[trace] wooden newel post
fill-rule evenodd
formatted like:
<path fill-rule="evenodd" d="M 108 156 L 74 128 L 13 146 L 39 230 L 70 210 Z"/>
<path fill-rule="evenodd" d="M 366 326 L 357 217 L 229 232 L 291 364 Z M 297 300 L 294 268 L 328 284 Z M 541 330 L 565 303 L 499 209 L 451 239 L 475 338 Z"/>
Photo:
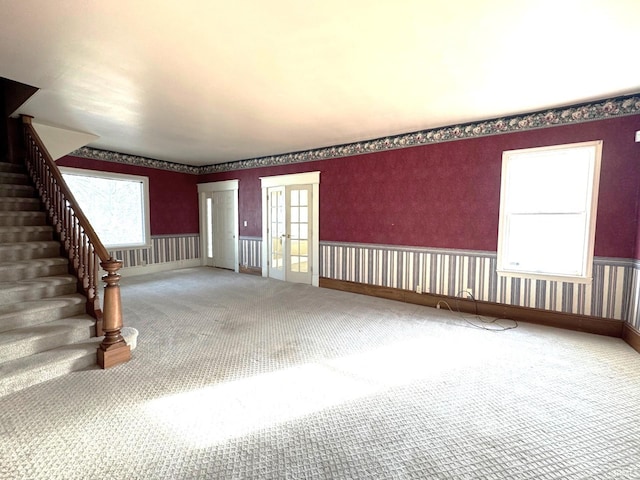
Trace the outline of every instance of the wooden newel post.
<path fill-rule="evenodd" d="M 102 278 L 105 283 L 104 295 L 103 322 L 104 339 L 97 350 L 98 365 L 104 369 L 129 361 L 131 357 L 130 347 L 126 343 L 121 334 L 121 329 L 123 325 L 119 282 L 120 276 L 117 272 L 122 266 L 122 262 L 111 259 L 100 263 L 101 267 L 108 273 Z"/>

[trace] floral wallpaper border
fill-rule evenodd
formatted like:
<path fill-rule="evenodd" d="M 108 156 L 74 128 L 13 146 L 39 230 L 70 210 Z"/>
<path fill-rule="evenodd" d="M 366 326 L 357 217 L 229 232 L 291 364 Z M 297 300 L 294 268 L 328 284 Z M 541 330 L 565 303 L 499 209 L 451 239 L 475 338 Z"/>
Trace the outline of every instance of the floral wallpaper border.
<path fill-rule="evenodd" d="M 131 165 L 192 174 L 197 175 L 201 173 L 201 167 L 159 160 L 116 152 L 106 150 L 96 149 L 88 147 L 82 147 L 68 154 L 77 157 L 93 159 L 111 162 Z"/>
<path fill-rule="evenodd" d="M 578 123 L 636 114 L 640 113 L 640 95 L 636 94 L 563 108 L 546 110 L 539 112 L 426 130 L 335 146 L 285 154 L 269 156 L 198 167 L 85 147 L 78 149 L 70 154 L 75 156 L 194 174 L 205 174 L 321 160 L 450 141 Z"/>

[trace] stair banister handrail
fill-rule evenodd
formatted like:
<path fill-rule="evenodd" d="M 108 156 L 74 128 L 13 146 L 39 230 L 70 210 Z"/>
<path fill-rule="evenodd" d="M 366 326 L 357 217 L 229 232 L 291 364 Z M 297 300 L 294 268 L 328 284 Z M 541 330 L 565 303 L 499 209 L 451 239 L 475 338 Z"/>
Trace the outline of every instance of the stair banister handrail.
<path fill-rule="evenodd" d="M 130 360 L 130 348 L 124 340 L 121 334 L 123 323 L 118 271 L 122 266 L 122 262 L 112 257 L 91 225 L 65 181 L 59 169 L 32 125 L 32 116 L 21 115 L 26 145 L 27 167 L 69 258 L 70 262 L 78 277 L 78 282 L 87 297 L 87 312 L 96 319 L 96 335 L 105 337 L 96 351 L 99 364 L 103 369 Z M 101 311 L 97 289 L 98 265 L 108 273 L 101 278 L 105 283 L 103 312 Z"/>
<path fill-rule="evenodd" d="M 31 117 L 23 116 L 23 121 L 25 125 L 29 125 L 29 134 L 50 170 L 50 174 L 53 176 L 69 205 L 73 209 L 75 214 L 87 235 L 91 240 L 95 251 L 102 261 L 112 260 L 112 258 L 88 220 L 68 186 L 55 162 L 50 155 L 34 128 L 31 122 Z"/>

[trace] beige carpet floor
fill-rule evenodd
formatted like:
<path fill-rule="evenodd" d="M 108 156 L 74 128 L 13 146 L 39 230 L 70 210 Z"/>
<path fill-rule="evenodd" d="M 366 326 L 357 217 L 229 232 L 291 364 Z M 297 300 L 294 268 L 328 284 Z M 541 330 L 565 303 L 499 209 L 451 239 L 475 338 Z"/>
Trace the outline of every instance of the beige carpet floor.
<path fill-rule="evenodd" d="M 476 329 L 451 312 L 205 268 L 194 268 L 124 280 L 122 291 L 126 324 L 141 331 L 132 361 L 110 370 L 88 369 L 0 398 L 0 479 L 190 479 L 640 479 L 640 355 L 619 339 L 524 324 L 515 329 L 497 333 Z"/>

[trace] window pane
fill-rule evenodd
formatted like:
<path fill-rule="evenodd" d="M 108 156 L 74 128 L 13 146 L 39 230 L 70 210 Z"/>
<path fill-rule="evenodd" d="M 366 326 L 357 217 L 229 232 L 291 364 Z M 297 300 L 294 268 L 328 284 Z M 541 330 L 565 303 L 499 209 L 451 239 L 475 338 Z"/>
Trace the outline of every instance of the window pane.
<path fill-rule="evenodd" d="M 499 230 L 498 273 L 523 277 L 547 279 L 554 276 L 561 276 L 576 282 L 589 282 L 591 273 L 599 172 L 602 141 L 504 152 Z"/>
<path fill-rule="evenodd" d="M 143 245 L 147 243 L 146 218 L 147 214 L 145 198 L 146 192 L 146 184 L 142 181 L 116 177 L 93 176 L 83 173 L 64 172 L 63 176 L 79 205 L 103 243 L 109 247 Z"/>
<path fill-rule="evenodd" d="M 593 149 L 577 148 L 554 151 L 548 151 L 537 154 L 519 154 L 510 160 L 509 173 L 509 212 L 547 213 L 552 212 L 583 212 L 585 208 L 585 200 L 589 190 L 589 173 L 592 167 L 590 160 L 593 154 Z"/>
<path fill-rule="evenodd" d="M 585 220 L 585 215 L 512 215 L 509 220 L 508 230 L 509 240 L 509 247 L 506 253 L 505 269 L 509 269 L 540 273 L 551 272 L 564 275 L 583 275 L 583 259 L 585 248 L 584 228 Z"/>

